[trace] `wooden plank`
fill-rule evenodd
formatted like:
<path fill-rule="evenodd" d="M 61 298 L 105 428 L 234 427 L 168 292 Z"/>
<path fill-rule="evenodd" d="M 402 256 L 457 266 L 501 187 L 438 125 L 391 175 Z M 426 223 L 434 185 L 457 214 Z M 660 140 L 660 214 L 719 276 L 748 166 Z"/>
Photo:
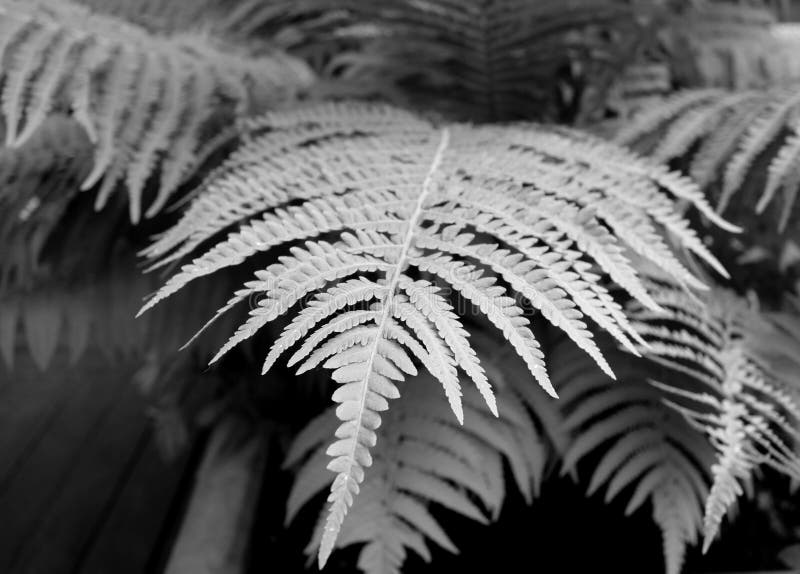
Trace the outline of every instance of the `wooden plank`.
<path fill-rule="evenodd" d="M 78 386 L 85 383 L 85 379 L 79 370 L 72 368 L 62 370 L 53 367 L 43 374 L 26 353 L 18 353 L 14 370 L 9 371 L 5 365 L 0 365 L 0 456 L 0 498 L 9 478 L 24 462 L 26 456 L 30 454 L 41 439 Z"/>
<path fill-rule="evenodd" d="M 146 572 L 163 531 L 178 487 L 188 460 L 187 456 L 168 462 L 163 459 L 156 446 L 151 432 L 144 437 L 144 443 L 134 468 L 127 477 L 119 493 L 115 495 L 113 507 L 97 527 L 97 535 L 86 550 L 85 555 L 77 565 L 75 571 L 84 574 L 104 574 L 111 572 L 118 574 L 139 574 Z"/>
<path fill-rule="evenodd" d="M 141 399 L 127 377 L 104 381 L 105 385 L 118 387 L 110 404 L 103 404 L 103 411 L 91 429 L 90 435 L 76 454 L 72 465 L 62 478 L 63 486 L 17 555 L 10 571 L 20 574 L 50 574 L 72 570 L 72 566 L 78 562 L 85 547 L 89 544 L 98 524 L 102 520 L 118 489 L 139 453 L 137 446 L 148 431 Z"/>
<path fill-rule="evenodd" d="M 123 382 L 109 376 L 114 371 L 99 369 L 82 369 L 81 376 L 77 381 L 71 383 L 69 398 L 52 421 L 38 443 L 33 445 L 23 464 L 14 472 L 0 498 L 0 563 L 0 572 L 11 572 L 11 567 L 24 544 L 30 539 L 42 515 L 57 500 L 65 478 L 75 466 L 79 454 L 86 443 L 90 441 L 99 422 L 104 416 Z M 55 376 L 57 380 L 64 382 L 62 377 Z"/>

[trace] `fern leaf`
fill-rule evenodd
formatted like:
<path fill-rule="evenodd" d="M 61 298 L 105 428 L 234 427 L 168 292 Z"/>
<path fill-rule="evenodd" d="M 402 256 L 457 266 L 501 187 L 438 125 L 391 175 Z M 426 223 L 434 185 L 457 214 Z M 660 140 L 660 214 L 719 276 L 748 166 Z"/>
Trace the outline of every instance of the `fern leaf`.
<path fill-rule="evenodd" d="M 712 467 L 714 481 L 706 505 L 704 524 L 704 549 L 708 547 L 716 535 L 723 517 L 759 465 L 767 465 L 791 477 L 800 476 L 800 460 L 792 445 L 800 435 L 800 402 L 796 390 L 796 372 L 775 370 L 769 365 L 790 360 L 780 357 L 795 354 L 798 342 L 792 333 L 771 328 L 747 303 L 722 290 L 697 302 L 691 302 L 685 293 L 665 281 L 653 282 L 655 300 L 664 302 L 666 313 L 659 317 L 637 309 L 631 314 L 635 325 L 641 320 L 640 332 L 650 347 L 644 356 L 667 367 L 668 378 L 657 382 L 657 387 L 677 398 L 670 402 L 692 425 L 706 433 L 717 451 L 717 460 Z M 760 349 L 766 345 L 772 350 L 763 356 Z"/>
<path fill-rule="evenodd" d="M 425 281 L 417 281 L 412 283 L 405 282 L 400 285 L 406 292 L 411 303 L 428 319 L 434 324 L 442 339 L 450 349 L 458 365 L 472 380 L 491 411 L 497 416 L 497 406 L 491 386 L 479 361 L 475 352 L 467 340 L 469 335 L 460 323 L 452 307 L 442 296 L 436 292 L 440 289 Z"/>
<path fill-rule="evenodd" d="M 285 350 L 304 338 L 313 327 L 328 317 L 347 306 L 376 298 L 381 299 L 385 289 L 376 283 L 363 279 L 351 280 L 338 284 L 319 295 L 285 328 L 281 336 L 275 341 L 262 367 L 262 372 L 266 373 Z M 344 331 L 358 324 L 362 324 L 375 318 L 375 311 L 355 311 L 340 315 L 337 319 L 338 323 L 328 323 L 325 330 L 321 329 L 305 339 L 302 347 L 292 357 L 289 362 L 290 366 L 308 356 L 311 351 L 330 334 Z"/>
<path fill-rule="evenodd" d="M 717 100 L 712 100 L 706 104 L 687 111 L 681 112 L 670 125 L 663 137 L 651 154 L 656 159 L 665 163 L 684 154 L 699 140 L 716 130 L 732 109 L 758 98 L 758 94 L 750 92 L 735 93 Z"/>
<path fill-rule="evenodd" d="M 309 72 L 301 63 L 279 54 L 251 58 L 217 49 L 186 34 L 153 33 L 112 16 L 101 15 L 69 0 L 4 0 L 0 5 L 0 51 L 3 61 L 2 111 L 5 119 L 7 145 L 19 146 L 26 142 L 52 112 L 69 110 L 96 145 L 94 166 L 81 187 L 88 189 L 105 179 L 95 204 L 101 209 L 119 180 L 126 180 L 131 200 L 130 214 L 134 223 L 140 216 L 142 190 L 152 171 L 160 167 L 161 177 L 156 201 L 146 210 L 149 217 L 159 211 L 199 159 L 198 150 L 201 133 L 221 117 L 232 120 L 237 113 L 268 104 L 309 83 Z M 217 101 L 231 101 L 233 106 L 217 106 Z M 232 88 L 232 85 L 251 85 L 254 89 Z"/>
<path fill-rule="evenodd" d="M 636 131 L 629 139 L 623 131 L 618 137 L 638 150 L 654 154 L 657 158 L 688 160 L 690 174 L 699 184 L 718 194 L 716 201 L 718 212 L 724 211 L 739 191 L 759 187 L 758 196 L 752 200 L 756 213 L 762 213 L 773 200 L 779 190 L 783 189 L 785 198 L 777 228 L 784 231 L 789 221 L 800 180 L 796 164 L 798 145 L 796 134 L 797 113 L 800 108 L 800 93 L 795 86 L 758 91 L 754 90 L 740 93 L 720 91 L 709 96 L 707 90 L 689 91 L 704 102 L 700 105 L 679 111 L 657 126 L 649 118 L 663 107 L 666 113 L 673 108 L 670 98 L 651 106 L 650 110 L 632 118 L 630 131 Z M 762 190 L 758 177 L 762 177 L 762 158 L 766 166 L 766 184 Z M 654 140 L 662 142 L 657 146 L 651 145 Z"/>
<path fill-rule="evenodd" d="M 756 212 L 762 213 L 780 187 L 784 186 L 790 189 L 797 189 L 797 183 L 792 176 L 793 172 L 796 168 L 796 164 L 800 162 L 800 122 L 796 121 L 790 126 L 791 132 L 773 158 L 768 167 L 767 174 L 767 182 L 756 206 Z M 790 211 L 790 207 L 786 207 L 785 211 L 787 215 Z M 792 202 L 787 202 L 787 206 L 792 206 Z"/>
<path fill-rule="evenodd" d="M 713 459 L 711 444 L 682 417 L 664 404 L 658 388 L 647 383 L 647 367 L 642 362 L 628 363 L 613 386 L 607 385 L 586 360 L 564 344 L 556 346 L 553 359 L 565 367 L 552 373 L 562 395 L 561 407 L 566 415 L 563 422 L 572 438 L 564 459 L 564 472 L 575 468 L 589 453 L 601 453 L 590 479 L 587 493 L 592 494 L 602 487 L 606 488 L 606 501 L 626 493 L 628 500 L 626 515 L 634 512 L 646 502 L 650 502 L 654 520 L 661 530 L 666 570 L 669 574 L 680 574 L 687 546 L 696 542 L 703 523 L 702 507 L 709 492 L 707 467 Z"/>
<path fill-rule="evenodd" d="M 747 131 L 740 145 L 740 149 L 732 156 L 724 174 L 722 195 L 720 201 L 722 210 L 727 204 L 727 200 L 742 184 L 748 170 L 757 156 L 761 154 L 766 148 L 781 131 L 786 119 L 795 107 L 800 104 L 800 93 L 794 93 L 784 97 L 780 97 L 764 110 L 764 114 Z"/>
<path fill-rule="evenodd" d="M 714 213 L 688 182 L 618 149 L 580 134 L 531 126 L 509 127 L 435 126 L 392 107 L 341 103 L 274 113 L 252 123 L 254 131 L 243 148 L 209 178 L 180 223 L 157 240 L 149 251 L 155 266 L 178 259 L 227 229 L 229 234 L 181 268 L 143 307 L 142 312 L 198 279 L 245 262 L 278 246 L 290 250 L 244 285 L 217 316 L 253 295 L 262 298 L 212 362 L 300 304 L 299 314 L 281 334 L 265 360 L 265 370 L 295 344 L 303 343 L 302 351 L 291 359 L 302 372 L 320 365 L 334 370 L 334 379 L 345 383 L 335 394 L 349 438 L 332 449 L 337 474 L 321 556 L 324 561 L 363 478 L 370 444 L 360 442 L 362 430 L 373 430 L 395 386 L 419 362 L 442 383 L 456 418 L 462 418 L 458 369 L 469 375 L 492 412 L 498 414 L 495 397 L 459 317 L 436 289 L 447 288 L 459 299 L 474 303 L 520 355 L 539 384 L 553 396 L 540 347 L 515 296 L 527 301 L 613 376 L 583 317 L 588 315 L 633 350 L 637 336 L 600 279 L 605 274 L 648 308 L 657 310 L 625 249 L 630 249 L 685 284 L 703 285 L 685 269 L 655 230 L 660 225 L 675 232 L 676 242 L 721 269 L 678 213 L 676 200 L 686 200 L 705 213 Z M 484 197 L 478 218 L 458 205 L 466 188 L 482 189 Z M 414 280 L 416 271 L 431 274 L 434 283 Z M 368 313 L 349 314 L 366 305 Z"/>
<path fill-rule="evenodd" d="M 651 106 L 636 117 L 634 121 L 630 122 L 616 134 L 615 140 L 622 144 L 629 145 L 646 135 L 655 131 L 671 120 L 685 113 L 694 111 L 696 107 L 707 103 L 722 92 L 717 89 L 704 89 L 700 90 L 689 90 L 681 92 L 666 99 L 658 106 Z"/>
<path fill-rule="evenodd" d="M 358 568 L 365 572 L 400 572 L 409 549 L 430 561 L 427 539 L 454 553 L 459 552 L 437 520 L 438 512 L 431 512 L 438 506 L 481 523 L 489 523 L 488 512 L 499 505 L 488 485 L 486 469 L 505 457 L 519 461 L 529 458 L 528 445 L 513 436 L 529 436 L 533 433 L 529 419 L 518 416 L 500 421 L 488 418 L 481 410 L 482 398 L 474 389 L 467 389 L 464 398 L 468 416 L 464 425 L 453 424 L 447 404 L 436 394 L 429 376 L 406 380 L 402 397 L 398 398 L 376 433 L 377 443 L 373 450 L 373 470 L 360 487 L 361 492 L 341 526 L 337 547 L 358 543 L 366 543 L 359 553 Z M 338 417 L 330 409 L 315 419 L 298 435 L 287 458 L 287 465 L 302 463 L 290 494 L 288 505 L 290 518 L 331 480 L 321 457 L 326 437 Z M 307 550 L 313 552 L 325 538 L 326 533 L 319 528 Z M 523 473 L 514 477 L 529 484 L 532 479 L 527 470 L 530 465 L 522 461 Z M 502 405 L 509 397 L 500 391 L 498 400 Z"/>

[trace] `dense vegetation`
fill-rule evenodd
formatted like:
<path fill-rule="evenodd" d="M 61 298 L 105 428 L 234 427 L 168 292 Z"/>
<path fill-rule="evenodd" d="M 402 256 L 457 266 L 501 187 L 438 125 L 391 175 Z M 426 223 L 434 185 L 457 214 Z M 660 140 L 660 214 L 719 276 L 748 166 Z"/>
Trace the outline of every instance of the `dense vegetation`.
<path fill-rule="evenodd" d="M 0 152 L 0 350 L 9 367 L 24 345 L 44 370 L 60 345 L 74 358 L 96 352 L 137 365 L 136 383 L 149 397 L 165 452 L 179 449 L 208 428 L 236 428 L 226 447 L 233 452 L 254 441 L 270 445 L 270 464 L 248 469 L 261 484 L 255 521 L 238 536 L 250 542 L 253 571 L 303 538 L 320 567 L 372 573 L 419 570 L 420 560 L 439 564 L 506 524 L 543 535 L 534 518 L 548 496 L 567 509 L 576 486 L 637 518 L 645 512 L 661 532 L 665 572 L 702 568 L 702 553 L 736 521 L 766 515 L 774 528 L 758 540 L 773 556 L 750 556 L 753 568 L 800 567 L 792 548 L 797 510 L 789 500 L 800 474 L 800 305 L 798 301 L 800 146 L 800 45 L 767 2 L 632 0 L 381 0 L 202 0 L 0 0 L 0 107 L 5 145 Z M 617 570 L 628 568 L 621 542 Z M 472 531 L 468 521 L 499 525 Z M 577 537 L 570 548 L 594 547 Z"/>

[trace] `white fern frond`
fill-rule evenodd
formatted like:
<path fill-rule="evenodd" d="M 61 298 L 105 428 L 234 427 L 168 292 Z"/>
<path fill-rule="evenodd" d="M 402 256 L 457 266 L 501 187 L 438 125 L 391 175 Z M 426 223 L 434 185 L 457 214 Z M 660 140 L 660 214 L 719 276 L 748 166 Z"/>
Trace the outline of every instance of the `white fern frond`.
<path fill-rule="evenodd" d="M 722 270 L 677 212 L 677 199 L 685 200 L 711 215 L 712 210 L 688 182 L 612 146 L 577 133 L 529 125 L 505 127 L 436 126 L 392 107 L 342 103 L 275 113 L 253 122 L 254 132 L 244 147 L 208 180 L 180 223 L 157 240 L 148 252 L 155 261 L 172 261 L 234 226 L 239 228 L 182 267 L 145 306 L 142 312 L 197 279 L 244 262 L 275 247 L 288 246 L 290 251 L 239 290 L 221 312 L 252 296 L 261 297 L 249 317 L 217 354 L 214 361 L 319 290 L 328 293 L 304 308 L 281 335 L 265 361 L 265 369 L 293 345 L 312 340 L 295 359 L 302 372 L 320 364 L 334 370 L 334 379 L 345 384 L 335 394 L 348 436 L 332 447 L 338 479 L 332 492 L 330 522 L 324 538 L 323 555 L 331 549 L 339 527 L 364 475 L 370 444 L 361 440 L 361 432 L 375 429 L 386 399 L 396 394 L 394 383 L 421 363 L 443 385 L 456 417 L 461 418 L 457 369 L 468 373 L 492 412 L 497 412 L 493 393 L 451 303 L 430 289 L 449 288 L 455 298 L 474 303 L 516 350 L 544 389 L 553 394 L 540 347 L 516 298 L 521 296 L 613 376 L 583 317 L 587 315 L 633 350 L 636 336 L 609 292 L 598 283 L 605 274 L 645 305 L 656 310 L 625 248 L 654 263 L 679 282 L 701 286 L 669 249 L 656 230 L 661 227 L 674 231 L 675 241 Z M 484 192 L 483 204 L 494 208 L 475 218 L 459 206 L 461 201 L 478 202 L 461 191 L 480 187 Z M 369 314 L 339 322 L 337 317 L 371 301 Z M 416 281 L 416 272 L 431 273 L 437 285 Z"/>
<path fill-rule="evenodd" d="M 800 458 L 794 446 L 800 437 L 800 394 L 797 390 L 797 370 L 773 368 L 772 363 L 779 364 L 791 361 L 800 343 L 795 334 L 770 327 L 769 323 L 743 300 L 728 292 L 719 290 L 694 302 L 675 286 L 661 280 L 652 281 L 654 297 L 666 310 L 660 317 L 640 308 L 632 309 L 632 321 L 649 345 L 649 350 L 642 349 L 644 357 L 668 367 L 656 386 L 676 399 L 670 403 L 694 426 L 708 435 L 717 452 L 717 461 L 712 468 L 714 480 L 706 506 L 704 522 L 704 545 L 706 549 L 716 536 L 722 519 L 758 466 L 765 465 L 794 478 L 800 477 Z"/>
<path fill-rule="evenodd" d="M 4 0 L 0 5 L 0 58 L 3 63 L 2 110 L 6 126 L 6 145 L 24 145 L 53 111 L 69 112 L 86 130 L 95 147 L 94 165 L 81 186 L 86 190 L 103 181 L 96 203 L 101 208 L 120 181 L 128 188 L 130 217 L 135 222 L 141 217 L 144 189 L 156 169 L 161 173 L 157 197 L 145 212 L 150 216 L 156 214 L 197 162 L 199 145 L 222 115 L 232 120 L 235 110 L 258 110 L 307 84 L 310 76 L 303 63 L 278 53 L 256 58 L 214 48 L 207 39 L 184 34 L 155 34 L 112 16 L 101 15 L 69 0 Z"/>

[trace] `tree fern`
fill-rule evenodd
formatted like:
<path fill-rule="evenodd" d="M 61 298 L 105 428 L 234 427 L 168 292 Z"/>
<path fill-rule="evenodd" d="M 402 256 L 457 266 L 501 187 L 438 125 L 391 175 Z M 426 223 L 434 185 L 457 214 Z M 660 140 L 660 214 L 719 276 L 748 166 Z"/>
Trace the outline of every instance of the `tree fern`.
<path fill-rule="evenodd" d="M 216 48 L 207 39 L 186 34 L 156 35 L 112 17 L 100 15 L 67 0 L 4 0 L 0 6 L 0 56 L 3 64 L 1 105 L 6 127 L 6 146 L 24 145 L 53 110 L 68 111 L 84 127 L 95 148 L 94 166 L 81 185 L 85 190 L 102 181 L 95 206 L 102 207 L 119 182 L 124 182 L 128 190 L 131 220 L 139 220 L 145 187 L 157 167 L 160 172 L 157 194 L 145 213 L 152 215 L 159 211 L 179 184 L 195 168 L 202 151 L 200 143 L 231 117 L 230 110 L 253 110 L 273 102 L 307 82 L 308 74 L 303 64 L 277 53 L 255 58 Z"/>
<path fill-rule="evenodd" d="M 649 371 L 642 362 L 633 362 L 611 352 L 621 367 L 618 381 L 611 386 L 584 357 L 574 352 L 574 348 L 561 344 L 550 353 L 554 367 L 553 377 L 562 398 L 558 403 L 565 414 L 563 423 L 572 437 L 563 461 L 563 472 L 574 472 L 577 466 L 594 453 L 601 453 L 592 470 L 587 493 L 592 494 L 605 486 L 607 502 L 623 494 L 628 498 L 625 514 L 631 514 L 649 501 L 654 519 L 662 533 L 666 574 L 680 574 L 687 545 L 695 544 L 703 522 L 703 505 L 709 493 L 707 472 L 713 461 L 713 451 L 707 439 L 693 428 L 677 413 L 663 403 L 663 394 L 648 382 Z"/>
<path fill-rule="evenodd" d="M 680 159 L 688 163 L 688 173 L 701 185 L 719 189 L 718 208 L 723 211 L 741 189 L 751 191 L 759 178 L 767 178 L 763 187 L 755 185 L 755 208 L 758 213 L 762 213 L 781 191 L 784 197 L 778 227 L 785 229 L 791 217 L 800 181 L 800 144 L 798 140 L 800 92 L 794 87 L 774 89 L 770 91 L 729 92 L 722 90 L 689 90 L 669 97 L 659 104 L 654 104 L 633 119 L 617 136 L 617 142 L 628 144 L 640 151 L 648 152 L 661 161 Z"/>
<path fill-rule="evenodd" d="M 796 365 L 795 354 L 800 345 L 796 332 L 772 326 L 744 301 L 725 291 L 717 290 L 712 297 L 693 298 L 669 283 L 655 281 L 650 284 L 654 298 L 666 312 L 662 315 L 639 307 L 632 311 L 633 324 L 649 344 L 645 357 L 671 369 L 654 384 L 674 397 L 673 405 L 694 426 L 709 435 L 717 453 L 717 462 L 712 466 L 713 484 L 706 505 L 704 524 L 705 549 L 716 535 L 725 512 L 741 492 L 742 484 L 750 479 L 756 466 L 766 465 L 794 478 L 800 477 L 800 460 L 796 448 L 800 425 L 800 410 L 796 369 L 780 369 L 772 366 L 788 361 Z"/>
<path fill-rule="evenodd" d="M 323 364 L 341 386 L 333 395 L 342 424 L 331 448 L 331 469 L 336 473 L 324 546 L 329 549 L 362 481 L 383 409 L 400 394 L 397 383 L 416 371 L 415 358 L 441 383 L 459 421 L 464 416 L 455 366 L 468 373 L 493 413 L 498 414 L 493 394 L 450 302 L 437 284 L 413 276 L 418 269 L 477 306 L 518 353 L 541 386 L 554 395 L 541 349 L 514 294 L 531 303 L 553 325 L 564 332 L 610 376 L 611 370 L 583 320 L 586 315 L 632 351 L 638 339 L 615 300 L 599 280 L 598 271 L 607 275 L 648 308 L 656 308 L 623 247 L 649 260 L 683 284 L 701 286 L 660 238 L 662 228 L 675 235 L 675 240 L 716 267 L 722 269 L 675 210 L 674 198 L 685 199 L 719 222 L 690 181 L 577 132 L 531 126 L 508 127 L 436 126 L 405 112 L 382 106 L 339 104 L 272 114 L 252 123 L 250 139 L 205 185 L 181 221 L 146 251 L 161 264 L 178 259 L 237 223 L 240 227 L 180 269 L 144 307 L 144 311 L 196 279 L 237 264 L 279 245 L 290 250 L 244 285 L 217 316 L 254 295 L 264 296 L 212 362 L 302 301 L 308 301 L 273 344 L 263 368 L 266 372 L 286 349 L 303 340 L 314 340 L 288 360 L 302 371 Z"/>
<path fill-rule="evenodd" d="M 544 451 L 527 414 L 513 396 L 500 387 L 497 398 L 505 418 L 499 423 L 485 412 L 479 393 L 466 389 L 463 399 L 467 417 L 463 426 L 453 422 L 447 405 L 435 391 L 435 382 L 427 374 L 406 381 L 403 391 L 377 431 L 371 471 L 360 488 L 361 492 L 343 523 L 336 547 L 364 542 L 357 565 L 364 573 L 400 573 L 409 548 L 430 562 L 430 552 L 426 543 L 428 539 L 453 552 L 459 551 L 435 517 L 432 506 L 442 507 L 485 524 L 498 513 L 505 497 L 502 458 L 508 460 L 516 484 L 530 501 L 532 485 L 541 479 Z M 329 409 L 310 423 L 296 438 L 286 460 L 287 467 L 302 463 L 287 503 L 287 522 L 293 520 L 300 508 L 330 484 L 332 477 L 326 469 L 326 442 L 339 423 L 334 409 Z M 324 564 L 332 547 L 321 520 L 307 551 L 315 552 L 320 543 L 320 563 Z"/>

